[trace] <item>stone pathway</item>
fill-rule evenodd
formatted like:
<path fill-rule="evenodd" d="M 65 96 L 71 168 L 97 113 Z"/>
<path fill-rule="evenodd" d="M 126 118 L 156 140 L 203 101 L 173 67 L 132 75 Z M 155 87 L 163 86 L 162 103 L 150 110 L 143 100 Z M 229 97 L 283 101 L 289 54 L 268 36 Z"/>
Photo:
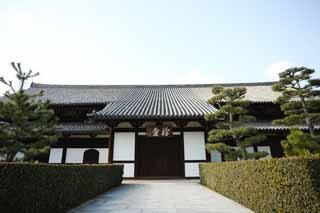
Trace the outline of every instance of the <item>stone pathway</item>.
<path fill-rule="evenodd" d="M 252 213 L 252 211 L 235 202 L 200 185 L 198 180 L 125 180 L 121 186 L 113 189 L 89 201 L 68 212 L 71 213 L 82 213 L 86 212 L 91 213 L 104 213 L 108 212 L 113 213 Z"/>

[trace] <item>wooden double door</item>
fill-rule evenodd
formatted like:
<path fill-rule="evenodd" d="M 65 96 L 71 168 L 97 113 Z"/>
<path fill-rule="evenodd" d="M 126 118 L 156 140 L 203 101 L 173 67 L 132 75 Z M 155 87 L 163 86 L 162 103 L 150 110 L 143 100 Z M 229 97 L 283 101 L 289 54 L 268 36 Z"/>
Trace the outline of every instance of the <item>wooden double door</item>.
<path fill-rule="evenodd" d="M 156 137 L 138 136 L 137 144 L 136 149 L 136 177 L 160 177 L 164 178 L 177 177 L 184 177 L 184 167 L 183 146 L 182 141 L 179 136 L 165 137 Z"/>

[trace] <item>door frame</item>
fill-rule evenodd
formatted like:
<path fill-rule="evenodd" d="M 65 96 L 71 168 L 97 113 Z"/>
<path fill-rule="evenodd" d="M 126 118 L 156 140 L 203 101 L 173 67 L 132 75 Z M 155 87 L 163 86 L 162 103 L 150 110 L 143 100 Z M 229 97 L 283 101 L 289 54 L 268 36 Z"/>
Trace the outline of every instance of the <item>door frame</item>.
<path fill-rule="evenodd" d="M 179 164 L 181 167 L 181 176 L 177 176 L 159 177 L 147 177 L 139 176 L 140 163 L 140 159 L 139 158 L 141 150 L 139 148 L 140 139 L 141 139 L 148 136 L 145 135 L 139 135 L 137 131 L 136 133 L 135 142 L 135 157 L 134 174 L 135 178 L 139 178 L 146 179 L 144 178 L 157 179 L 166 179 L 170 178 L 175 179 L 184 178 L 185 176 L 185 172 L 184 153 L 184 147 L 183 136 L 182 131 L 178 133 L 180 134 L 178 135 L 174 135 L 177 139 L 178 146 L 180 150 L 179 163 Z"/>

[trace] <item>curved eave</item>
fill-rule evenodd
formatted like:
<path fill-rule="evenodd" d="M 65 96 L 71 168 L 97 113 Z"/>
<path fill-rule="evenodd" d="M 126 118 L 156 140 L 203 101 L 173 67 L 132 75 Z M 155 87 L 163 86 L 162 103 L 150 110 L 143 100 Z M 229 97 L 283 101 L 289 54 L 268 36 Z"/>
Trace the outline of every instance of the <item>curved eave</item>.
<path fill-rule="evenodd" d="M 102 120 L 100 121 L 107 120 L 124 120 L 122 121 L 129 120 L 181 120 L 204 120 L 204 116 L 149 116 L 151 115 L 145 116 L 113 116 L 95 115 L 88 115 L 91 119 L 98 120 Z"/>
<path fill-rule="evenodd" d="M 50 105 L 56 107 L 71 106 L 78 106 L 93 105 L 105 105 L 109 103 L 110 102 L 69 102 L 71 103 L 66 102 L 64 103 L 58 102 L 54 103 L 56 102 L 50 102 Z"/>

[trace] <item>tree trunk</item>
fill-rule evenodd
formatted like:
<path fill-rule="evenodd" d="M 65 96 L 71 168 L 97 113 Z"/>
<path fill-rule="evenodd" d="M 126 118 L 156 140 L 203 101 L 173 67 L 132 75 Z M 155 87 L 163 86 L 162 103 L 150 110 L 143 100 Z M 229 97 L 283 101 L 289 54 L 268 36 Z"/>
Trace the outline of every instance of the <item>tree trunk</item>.
<path fill-rule="evenodd" d="M 309 130 L 310 134 L 312 137 L 316 135 L 315 134 L 314 126 L 310 118 L 309 116 L 308 118 L 309 111 L 306 104 L 305 98 L 303 96 L 299 95 L 300 100 L 303 108 L 303 110 L 306 115 L 306 116 L 305 120 Z M 299 81 L 297 81 L 297 86 L 298 84 L 299 89 L 302 89 Z"/>
<path fill-rule="evenodd" d="M 312 137 L 315 136 L 315 132 L 313 123 L 308 115 L 309 111 L 308 111 L 304 97 L 300 97 L 301 102 L 302 104 L 303 110 L 306 115 L 306 116 L 305 120 L 309 130 L 310 134 Z"/>

